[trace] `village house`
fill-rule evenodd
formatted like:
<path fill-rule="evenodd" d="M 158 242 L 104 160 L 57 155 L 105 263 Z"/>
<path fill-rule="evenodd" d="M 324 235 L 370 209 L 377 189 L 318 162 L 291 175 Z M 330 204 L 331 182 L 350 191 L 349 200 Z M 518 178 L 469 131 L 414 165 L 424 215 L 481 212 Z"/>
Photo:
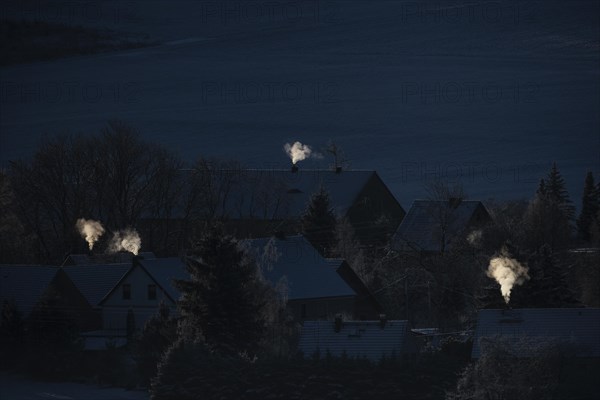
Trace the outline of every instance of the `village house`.
<path fill-rule="evenodd" d="M 345 261 L 338 259 L 325 259 L 301 234 L 296 236 L 263 238 L 244 241 L 254 255 L 265 277 L 283 296 L 296 321 L 328 319 L 339 313 L 343 313 L 356 319 L 367 319 L 379 315 L 381 307 L 360 279 Z"/>
<path fill-rule="evenodd" d="M 99 303 L 102 309 L 103 321 L 103 331 L 112 332 L 123 336 L 127 333 L 128 325 L 128 318 L 133 318 L 135 330 L 141 330 L 147 320 L 157 312 L 161 302 L 167 305 L 174 314 L 176 310 L 176 303 L 180 295 L 179 291 L 174 287 L 173 280 L 189 279 L 189 276 L 181 259 L 176 257 L 151 259 L 147 260 L 140 257 L 134 257 L 133 261 L 127 271 L 115 285 L 105 292 Z"/>
<path fill-rule="evenodd" d="M 374 238 L 382 236 L 382 232 L 392 234 L 405 215 L 405 211 L 379 176 L 376 171 L 360 170 L 307 170 L 294 168 L 290 169 L 246 169 L 214 170 L 204 173 L 194 170 L 182 170 L 180 178 L 187 182 L 181 201 L 169 216 L 169 223 L 165 224 L 165 217 L 146 215 L 140 222 L 140 228 L 151 248 L 155 248 L 152 242 L 169 235 L 162 231 L 167 228 L 178 233 L 180 245 L 195 232 L 194 223 L 214 219 L 222 220 L 227 231 L 239 238 L 252 238 L 269 236 L 281 232 L 288 234 L 297 234 L 301 230 L 300 221 L 313 195 L 323 189 L 329 194 L 331 206 L 337 217 L 346 217 L 355 230 L 357 239 L 365 244 L 370 244 Z"/>
<path fill-rule="evenodd" d="M 529 357 L 535 355 L 537 351 L 548 346 L 557 346 L 564 349 L 570 355 L 579 357 L 596 358 L 600 357 L 600 308 L 541 308 L 539 309 L 485 309 L 479 311 L 472 351 L 472 359 L 478 359 L 486 351 L 486 347 L 500 341 L 505 345 L 509 346 L 509 351 L 516 357 Z"/>
<path fill-rule="evenodd" d="M 402 221 L 392 238 L 391 245 L 393 249 L 399 252 L 415 252 L 423 255 L 430 254 L 440 254 L 451 249 L 456 242 L 466 239 L 473 242 L 478 240 L 480 233 L 480 229 L 492 220 L 489 213 L 481 201 L 469 200 L 462 200 L 457 198 L 445 201 L 425 200 L 415 200 L 408 213 Z"/>

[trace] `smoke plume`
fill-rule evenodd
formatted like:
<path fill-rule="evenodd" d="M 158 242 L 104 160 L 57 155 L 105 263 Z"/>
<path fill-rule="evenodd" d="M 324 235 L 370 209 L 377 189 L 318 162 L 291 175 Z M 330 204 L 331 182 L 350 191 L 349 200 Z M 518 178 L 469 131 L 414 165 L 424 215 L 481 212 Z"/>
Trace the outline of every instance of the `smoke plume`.
<path fill-rule="evenodd" d="M 92 250 L 94 245 L 99 239 L 103 234 L 105 230 L 102 225 L 99 221 L 89 220 L 83 218 L 79 218 L 76 223 L 76 227 L 81 235 L 87 242 L 90 250 Z"/>
<path fill-rule="evenodd" d="M 515 284 L 516 285 L 521 285 L 530 278 L 528 274 L 528 268 L 520 264 L 517 260 L 510 258 L 508 252 L 503 248 L 499 256 L 492 258 L 488 267 L 487 276 L 496 280 L 500 285 L 501 292 L 507 305 L 509 303 L 511 292 Z"/>
<path fill-rule="evenodd" d="M 301 161 L 311 156 L 312 150 L 309 145 L 304 145 L 297 141 L 292 145 L 287 142 L 284 146 L 284 150 L 288 155 L 291 159 L 293 164 L 295 164 L 299 161 Z"/>
<path fill-rule="evenodd" d="M 481 244 L 482 238 L 482 231 L 480 230 L 473 230 L 467 235 L 467 239 L 468 243 L 472 246 L 477 247 Z"/>
<path fill-rule="evenodd" d="M 118 252 L 123 250 L 128 251 L 134 254 L 134 255 L 138 255 L 139 251 L 141 247 L 141 239 L 137 231 L 133 229 L 126 229 L 114 233 L 109 246 L 109 252 L 113 253 Z"/>

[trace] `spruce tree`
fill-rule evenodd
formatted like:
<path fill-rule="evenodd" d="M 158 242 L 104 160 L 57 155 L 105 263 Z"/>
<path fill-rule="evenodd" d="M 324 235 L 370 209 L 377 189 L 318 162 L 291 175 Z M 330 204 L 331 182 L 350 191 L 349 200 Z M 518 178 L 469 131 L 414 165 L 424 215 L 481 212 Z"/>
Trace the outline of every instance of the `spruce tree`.
<path fill-rule="evenodd" d="M 320 253 L 325 256 L 329 256 L 332 249 L 335 244 L 336 222 L 336 218 L 334 213 L 330 206 L 330 200 L 328 194 L 322 186 L 319 191 L 313 195 L 305 213 L 302 218 L 302 230 L 305 236 Z"/>
<path fill-rule="evenodd" d="M 600 206 L 600 193 L 594 183 L 593 173 L 589 171 L 586 176 L 584 186 L 582 200 L 582 207 L 577 223 L 578 234 L 581 239 L 587 242 L 591 241 L 591 229 L 596 219 Z"/>
<path fill-rule="evenodd" d="M 179 336 L 185 340 L 196 341 L 204 341 L 208 347 L 223 355 L 234 356 L 244 353 L 256 354 L 265 329 L 265 309 L 271 299 L 271 288 L 261 280 L 257 265 L 239 246 L 235 239 L 225 235 L 220 227 L 211 227 L 205 235 L 199 240 L 186 260 L 186 266 L 191 280 L 177 280 L 176 284 L 182 295 L 178 305 L 181 318 Z"/>
<path fill-rule="evenodd" d="M 530 258 L 528 262 L 530 279 L 520 288 L 516 292 L 517 295 L 515 299 L 520 307 L 549 308 L 573 307 L 578 304 L 572 291 L 567 284 L 566 274 L 566 270 L 559 260 L 555 256 L 550 245 L 544 245 L 534 254 Z"/>
<path fill-rule="evenodd" d="M 567 192 L 564 179 L 558 170 L 556 163 L 554 163 L 550 172 L 549 172 L 545 186 L 546 197 L 547 196 L 549 200 L 556 202 L 569 220 L 574 220 L 575 210 Z"/>

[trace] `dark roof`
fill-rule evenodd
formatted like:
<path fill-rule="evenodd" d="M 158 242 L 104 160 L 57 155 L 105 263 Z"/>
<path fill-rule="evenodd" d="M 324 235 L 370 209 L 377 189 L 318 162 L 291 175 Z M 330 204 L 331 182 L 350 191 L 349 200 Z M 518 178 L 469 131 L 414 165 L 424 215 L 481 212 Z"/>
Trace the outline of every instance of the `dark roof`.
<path fill-rule="evenodd" d="M 63 263 L 63 265 L 77 265 L 100 264 L 108 264 L 131 263 L 134 256 L 134 254 L 130 252 L 118 252 L 111 254 L 70 254 Z M 142 252 L 138 254 L 145 259 L 154 259 L 157 257 L 151 252 Z"/>
<path fill-rule="evenodd" d="M 439 252 L 441 248 L 441 220 L 446 221 L 446 249 L 457 235 L 464 234 L 469 227 L 476 212 L 480 212 L 489 218 L 489 214 L 480 201 L 464 200 L 457 205 L 447 201 L 415 200 L 409 211 L 400 224 L 392 240 L 392 247 L 397 250 L 405 250 L 409 249 L 432 252 Z"/>
<path fill-rule="evenodd" d="M 277 219 L 298 218 L 303 214 L 312 195 L 317 192 L 323 187 L 329 194 L 332 208 L 339 215 L 345 215 L 372 177 L 377 175 L 375 171 L 355 170 L 344 171 L 337 173 L 331 170 L 308 170 L 300 169 L 293 174 L 290 169 L 238 169 L 215 171 L 215 175 L 220 178 L 220 182 L 230 182 L 224 190 L 223 202 L 217 205 L 217 215 L 233 219 Z M 183 170 L 190 175 L 194 170 Z"/>
<path fill-rule="evenodd" d="M 355 292 L 335 270 L 341 265 L 341 260 L 330 260 L 323 258 L 315 248 L 301 235 L 287 237 L 283 239 L 274 238 L 263 238 L 244 241 L 250 248 L 262 269 L 265 278 L 274 285 L 285 276 L 288 283 L 288 300 L 314 298 L 331 297 L 354 296 Z M 273 246 L 277 255 L 276 260 L 270 264 L 262 260 L 265 253 L 265 249 Z"/>
<path fill-rule="evenodd" d="M 58 268 L 53 266 L 27 265 L 0 265 L 0 305 L 6 300 L 15 302 L 18 309 L 23 317 L 28 317 L 35 305 L 39 302 L 40 298 L 57 273 Z"/>
<path fill-rule="evenodd" d="M 189 279 L 189 275 L 186 270 L 184 262 L 180 258 L 174 257 L 164 258 L 148 259 L 136 258 L 133 264 L 129 264 L 130 268 L 124 273 L 110 290 L 105 293 L 98 303 L 103 303 L 127 276 L 136 268 L 141 268 L 174 302 L 179 299 L 180 294 L 173 284 L 173 279 Z"/>
<path fill-rule="evenodd" d="M 574 345 L 581 356 L 600 357 L 600 308 L 562 308 L 560 309 L 487 309 L 479 311 L 476 331 L 472 352 L 472 358 L 479 358 L 485 347 L 487 341 L 493 341 L 499 338 L 509 342 L 514 348 L 514 355 L 519 356 L 529 356 L 539 344 L 559 342 Z"/>
<path fill-rule="evenodd" d="M 302 330 L 299 342 L 299 349 L 303 352 L 305 357 L 311 357 L 318 348 L 323 358 L 328 350 L 332 356 L 339 357 L 344 353 L 351 358 L 366 358 L 373 361 L 380 360 L 384 354 L 387 358 L 394 354 L 399 357 L 403 354 L 415 350 L 410 348 L 412 342 L 408 327 L 408 321 L 392 320 L 387 322 L 382 330 L 380 321 L 344 321 L 339 332 L 335 332 L 335 323 L 331 321 L 305 321 Z"/>
<path fill-rule="evenodd" d="M 132 263 L 122 263 L 118 264 L 95 264 L 68 266 L 62 267 L 64 271 L 75 285 L 91 306 L 97 306 L 100 302 L 117 284 L 120 280 L 128 271 L 131 267 Z"/>

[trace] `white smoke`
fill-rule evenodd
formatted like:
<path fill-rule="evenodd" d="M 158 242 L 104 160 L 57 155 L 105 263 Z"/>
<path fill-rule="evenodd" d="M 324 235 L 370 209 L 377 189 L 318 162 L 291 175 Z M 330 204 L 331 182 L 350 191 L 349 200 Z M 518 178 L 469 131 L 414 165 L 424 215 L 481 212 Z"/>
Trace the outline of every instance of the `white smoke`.
<path fill-rule="evenodd" d="M 503 249 L 500 255 L 491 259 L 487 272 L 487 276 L 496 280 L 500 285 L 501 292 L 507 305 L 510 300 L 511 291 L 515 285 L 521 285 L 530 278 L 528 274 L 528 268 L 522 265 L 516 260 L 508 256 L 507 252 Z"/>
<path fill-rule="evenodd" d="M 133 229 L 125 229 L 114 233 L 110 243 L 108 251 L 112 253 L 118 252 L 123 250 L 128 251 L 134 254 L 134 255 L 138 255 L 139 251 L 141 247 L 141 239 L 137 231 Z"/>
<path fill-rule="evenodd" d="M 102 225 L 99 221 L 92 220 L 88 220 L 81 218 L 76 221 L 76 226 L 78 230 L 81 235 L 87 242 L 90 250 L 92 250 L 94 245 L 104 233 L 105 231 Z"/>
<path fill-rule="evenodd" d="M 472 246 L 477 247 L 481 244 L 482 236 L 482 231 L 480 230 L 473 230 L 467 235 L 467 239 L 468 243 Z"/>
<path fill-rule="evenodd" d="M 304 145 L 300 142 L 296 141 L 293 145 L 286 143 L 284 146 L 284 150 L 288 155 L 291 159 L 293 164 L 295 164 L 299 161 L 301 161 L 311 156 L 312 150 L 309 145 Z"/>

